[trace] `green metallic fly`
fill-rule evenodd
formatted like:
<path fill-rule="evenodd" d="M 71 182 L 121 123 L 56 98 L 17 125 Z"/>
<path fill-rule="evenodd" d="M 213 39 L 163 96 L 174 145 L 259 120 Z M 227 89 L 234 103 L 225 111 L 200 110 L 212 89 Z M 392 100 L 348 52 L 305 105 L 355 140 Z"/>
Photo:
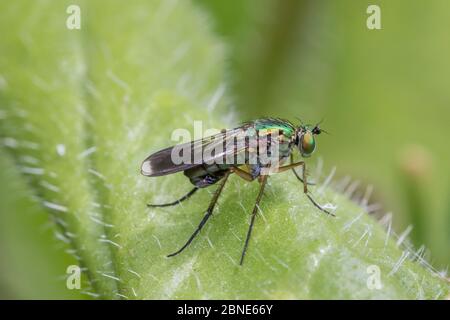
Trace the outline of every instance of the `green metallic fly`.
<path fill-rule="evenodd" d="M 308 185 L 306 173 L 306 163 L 302 161 L 294 162 L 292 152 L 295 146 L 304 158 L 310 157 L 316 148 L 315 137 L 325 131 L 320 128 L 318 124 L 314 126 L 301 124 L 297 127 L 287 120 L 275 118 L 263 118 L 248 122 L 236 128 L 222 131 L 216 135 L 163 149 L 147 157 L 141 165 L 141 174 L 151 177 L 161 176 L 183 171 L 185 176 L 189 178 L 194 188 L 178 200 L 164 204 L 149 204 L 148 207 L 165 207 L 177 205 L 191 197 L 198 190 L 220 182 L 219 186 L 213 196 L 203 218 L 196 229 L 184 245 L 177 251 L 167 256 L 172 257 L 177 255 L 189 246 L 211 216 L 218 199 L 226 183 L 229 176 L 233 173 L 250 182 L 258 178 L 260 189 L 252 213 L 250 223 L 239 264 L 243 263 L 260 201 L 269 175 L 291 170 L 303 185 L 303 192 L 315 207 L 332 216 L 334 215 L 323 208 L 314 200 L 308 192 Z M 294 169 L 300 166 L 302 167 L 302 178 Z M 173 155 L 181 155 L 184 160 L 175 159 Z M 290 164 L 284 164 L 289 158 Z"/>

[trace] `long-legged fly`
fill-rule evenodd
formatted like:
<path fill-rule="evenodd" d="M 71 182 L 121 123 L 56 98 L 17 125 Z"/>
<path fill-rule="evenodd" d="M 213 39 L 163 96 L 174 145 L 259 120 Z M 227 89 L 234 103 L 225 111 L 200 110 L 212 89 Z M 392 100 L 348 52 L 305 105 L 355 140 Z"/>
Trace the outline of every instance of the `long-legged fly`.
<path fill-rule="evenodd" d="M 201 230 L 211 216 L 218 199 L 230 175 L 234 174 L 250 182 L 258 179 L 260 187 L 251 216 L 250 223 L 240 260 L 242 266 L 248 246 L 255 219 L 268 177 L 271 173 L 278 173 L 291 170 L 303 185 L 303 191 L 313 205 L 325 213 L 335 216 L 317 203 L 308 192 L 308 185 L 306 171 L 306 163 L 303 161 L 293 162 L 293 150 L 297 149 L 303 158 L 310 157 L 316 148 L 315 136 L 324 132 L 318 124 L 313 126 L 301 124 L 297 126 L 286 120 L 275 118 L 263 118 L 248 122 L 236 128 L 222 131 L 216 135 L 163 149 L 147 157 L 142 164 L 141 171 L 143 175 L 151 177 L 161 176 L 183 171 L 185 175 L 195 187 L 176 201 L 163 204 L 149 204 L 148 207 L 164 207 L 177 205 L 188 199 L 200 189 L 211 186 L 217 183 L 219 184 L 211 200 L 204 216 L 193 233 L 181 248 L 167 257 L 172 257 L 179 254 L 188 247 Z M 295 168 L 301 166 L 303 170 L 301 176 L 296 172 Z M 290 159 L 290 164 L 285 162 Z"/>

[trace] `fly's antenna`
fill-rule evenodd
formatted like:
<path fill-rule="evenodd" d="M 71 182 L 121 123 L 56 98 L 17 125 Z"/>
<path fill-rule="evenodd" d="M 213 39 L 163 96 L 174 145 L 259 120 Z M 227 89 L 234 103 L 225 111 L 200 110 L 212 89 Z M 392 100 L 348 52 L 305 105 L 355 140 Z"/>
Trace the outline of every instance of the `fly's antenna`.
<path fill-rule="evenodd" d="M 325 119 L 326 118 L 322 118 L 315 126 L 315 127 L 319 127 L 319 125 L 323 123 Z"/>
<path fill-rule="evenodd" d="M 320 128 L 321 133 L 325 133 L 326 134 L 331 135 L 331 133 L 327 131 L 325 131 L 325 130 Z"/>
<path fill-rule="evenodd" d="M 327 134 L 331 134 L 329 132 L 319 127 L 322 122 L 326 119 L 322 118 L 315 126 L 313 129 L 313 133 L 318 134 L 322 133 L 322 132 Z"/>

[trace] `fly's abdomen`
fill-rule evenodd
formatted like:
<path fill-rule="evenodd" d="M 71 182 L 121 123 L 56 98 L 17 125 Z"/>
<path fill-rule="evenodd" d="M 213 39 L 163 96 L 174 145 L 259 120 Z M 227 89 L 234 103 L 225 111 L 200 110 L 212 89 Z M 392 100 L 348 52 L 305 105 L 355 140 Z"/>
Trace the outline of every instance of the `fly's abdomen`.
<path fill-rule="evenodd" d="M 222 164 L 214 164 L 209 164 L 211 165 L 206 164 L 200 165 L 196 167 L 184 171 L 185 176 L 189 178 L 191 183 L 197 187 L 202 188 L 209 186 L 214 184 L 224 177 L 225 173 L 229 170 L 230 165 Z"/>

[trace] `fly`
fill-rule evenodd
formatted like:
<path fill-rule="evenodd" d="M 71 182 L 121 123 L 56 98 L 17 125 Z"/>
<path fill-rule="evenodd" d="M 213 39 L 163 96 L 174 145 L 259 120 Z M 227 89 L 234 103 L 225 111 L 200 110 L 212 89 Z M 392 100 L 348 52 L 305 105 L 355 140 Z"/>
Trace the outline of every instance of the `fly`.
<path fill-rule="evenodd" d="M 315 207 L 328 215 L 335 216 L 316 202 L 308 192 L 308 186 L 305 161 L 294 162 L 293 150 L 297 149 L 303 158 L 311 157 L 316 148 L 316 142 L 315 137 L 325 131 L 318 124 L 313 126 L 301 124 L 297 126 L 286 120 L 275 118 L 263 118 L 247 122 L 236 128 L 222 131 L 215 135 L 198 140 L 174 146 L 158 151 L 145 159 L 141 167 L 141 173 L 146 176 L 153 177 L 167 175 L 182 171 L 195 187 L 176 201 L 163 204 L 148 204 L 149 207 L 162 207 L 175 206 L 188 199 L 200 189 L 211 186 L 217 183 L 218 187 L 214 193 L 204 216 L 195 230 L 183 246 L 175 252 L 167 256 L 172 257 L 177 255 L 187 248 L 202 229 L 212 214 L 218 199 L 230 175 L 234 174 L 249 182 L 258 179 L 260 187 L 250 219 L 250 223 L 240 260 L 242 266 L 248 246 L 257 212 L 269 175 L 291 170 L 303 185 L 303 192 Z M 295 167 L 302 167 L 302 176 L 296 172 Z M 287 160 L 291 160 L 289 164 L 285 164 Z M 174 157 L 181 157 L 182 161 Z"/>

